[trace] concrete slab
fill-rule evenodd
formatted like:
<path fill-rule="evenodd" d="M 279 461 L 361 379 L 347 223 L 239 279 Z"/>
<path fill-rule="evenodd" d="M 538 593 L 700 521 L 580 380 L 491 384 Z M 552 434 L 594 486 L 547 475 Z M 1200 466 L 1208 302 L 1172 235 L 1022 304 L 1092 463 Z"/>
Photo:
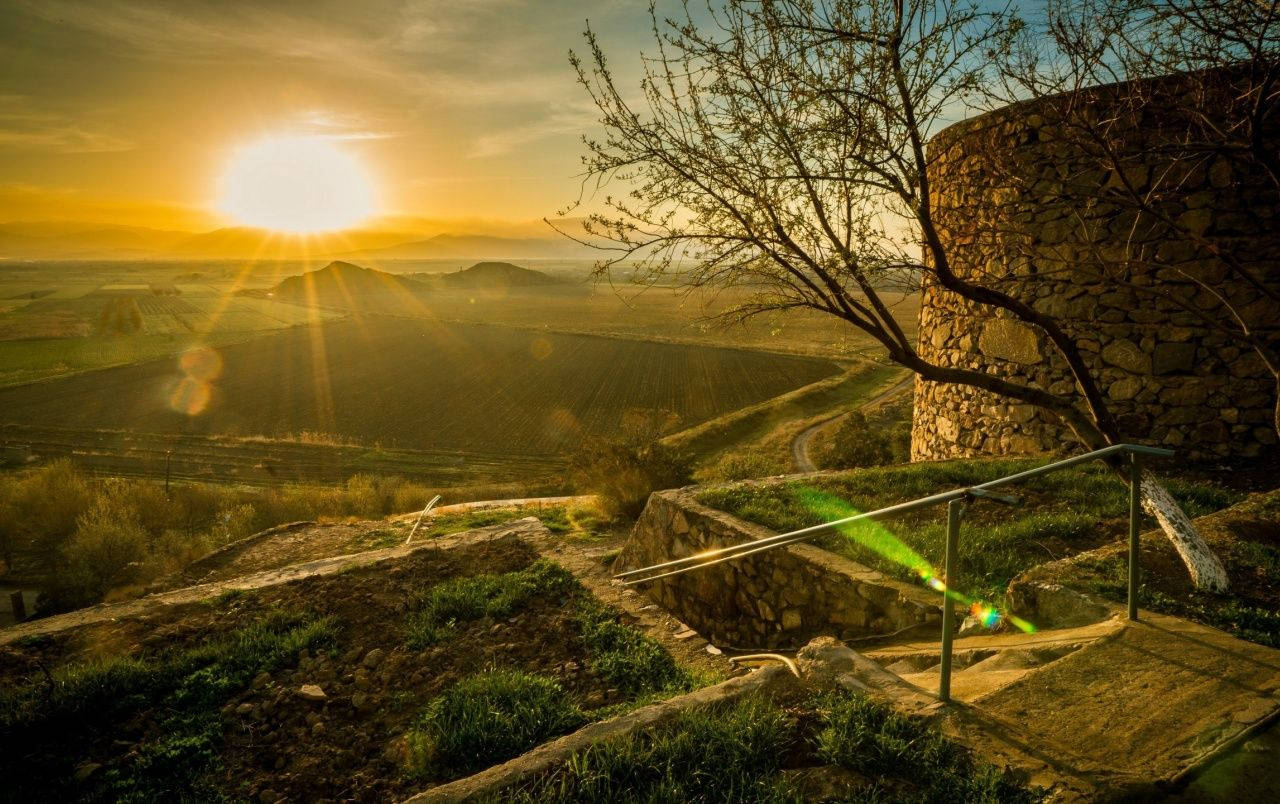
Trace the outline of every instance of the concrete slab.
<path fill-rule="evenodd" d="M 1220 631 L 1176 618 L 1143 612 L 1139 622 L 1127 623 L 1111 638 L 1099 639 L 1008 684 L 972 700 L 972 709 L 1034 737 L 1040 746 L 1073 765 L 1143 780 L 1150 784 L 1175 783 L 1215 754 L 1280 716 L 1280 651 L 1238 640 Z"/>

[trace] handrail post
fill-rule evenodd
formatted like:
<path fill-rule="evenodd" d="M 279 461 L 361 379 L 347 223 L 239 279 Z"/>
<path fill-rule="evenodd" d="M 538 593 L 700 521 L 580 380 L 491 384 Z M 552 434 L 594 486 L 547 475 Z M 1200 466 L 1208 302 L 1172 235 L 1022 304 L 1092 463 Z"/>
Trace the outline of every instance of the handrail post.
<path fill-rule="evenodd" d="M 950 702 L 950 688 L 954 626 L 954 610 L 952 594 L 953 585 L 958 572 L 957 548 L 961 515 L 964 504 L 963 499 L 954 499 L 948 502 L 947 515 L 947 527 L 943 587 L 943 601 L 939 693 L 939 699 L 944 702 Z"/>
<path fill-rule="evenodd" d="M 1128 575 L 1128 620 L 1137 621 L 1139 574 L 1139 524 L 1140 510 L 1141 464 L 1139 454 L 1130 452 L 1130 461 L 1129 528 Z"/>

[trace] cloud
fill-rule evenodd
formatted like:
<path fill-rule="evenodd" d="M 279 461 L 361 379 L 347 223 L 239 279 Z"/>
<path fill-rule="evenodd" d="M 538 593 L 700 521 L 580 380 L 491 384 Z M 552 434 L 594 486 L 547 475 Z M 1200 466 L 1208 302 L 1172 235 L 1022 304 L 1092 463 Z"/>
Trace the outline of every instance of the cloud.
<path fill-rule="evenodd" d="M 511 152 L 521 146 L 550 137 L 572 133 L 575 137 L 595 124 L 598 113 L 595 107 L 587 103 L 561 104 L 542 117 L 505 128 L 476 138 L 468 155 L 474 158 L 492 157 Z"/>
<path fill-rule="evenodd" d="M 67 154 L 115 152 L 132 150 L 135 146 L 131 141 L 93 128 L 66 115 L 31 108 L 29 100 L 21 94 L 0 95 L 0 149 L 17 151 Z"/>

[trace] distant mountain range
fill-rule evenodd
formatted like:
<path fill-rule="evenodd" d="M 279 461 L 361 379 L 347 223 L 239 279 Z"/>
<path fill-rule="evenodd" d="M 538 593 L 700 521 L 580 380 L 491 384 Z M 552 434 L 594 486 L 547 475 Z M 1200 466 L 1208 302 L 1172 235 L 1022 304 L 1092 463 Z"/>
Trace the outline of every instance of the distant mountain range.
<path fill-rule="evenodd" d="M 111 226 L 66 222 L 13 222 L 0 224 L 0 259 L 253 259 L 262 260 L 331 257 L 373 261 L 405 259 L 594 259 L 600 255 L 596 251 L 549 231 L 546 237 L 513 237 L 468 233 L 444 233 L 429 237 L 407 230 L 362 229 L 300 237 L 245 227 L 229 227 L 201 233 L 173 231 L 127 226 Z"/>
<path fill-rule="evenodd" d="M 323 268 L 286 278 L 270 289 L 241 291 L 245 295 L 268 297 L 300 303 L 315 303 L 364 308 L 398 302 L 409 302 L 418 297 L 426 297 L 440 290 L 508 290 L 515 287 L 543 287 L 569 284 L 565 280 L 505 262 L 482 262 L 456 272 L 432 274 L 417 274 L 399 275 L 364 267 L 345 261 L 333 261 Z"/>

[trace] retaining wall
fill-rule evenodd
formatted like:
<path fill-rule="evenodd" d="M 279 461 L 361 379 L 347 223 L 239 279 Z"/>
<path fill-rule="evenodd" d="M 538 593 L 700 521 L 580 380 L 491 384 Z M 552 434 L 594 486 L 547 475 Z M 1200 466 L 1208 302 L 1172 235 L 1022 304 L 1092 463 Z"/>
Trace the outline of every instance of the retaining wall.
<path fill-rule="evenodd" d="M 647 584 L 646 594 L 717 645 L 742 648 L 795 648 L 817 635 L 833 635 L 845 640 L 896 632 L 940 620 L 940 607 L 925 591 L 891 579 L 857 563 L 811 545 L 797 544 Z M 773 535 L 771 531 L 699 503 L 695 497 L 701 486 L 653 493 L 615 565 L 615 571 L 629 570 Z"/>

